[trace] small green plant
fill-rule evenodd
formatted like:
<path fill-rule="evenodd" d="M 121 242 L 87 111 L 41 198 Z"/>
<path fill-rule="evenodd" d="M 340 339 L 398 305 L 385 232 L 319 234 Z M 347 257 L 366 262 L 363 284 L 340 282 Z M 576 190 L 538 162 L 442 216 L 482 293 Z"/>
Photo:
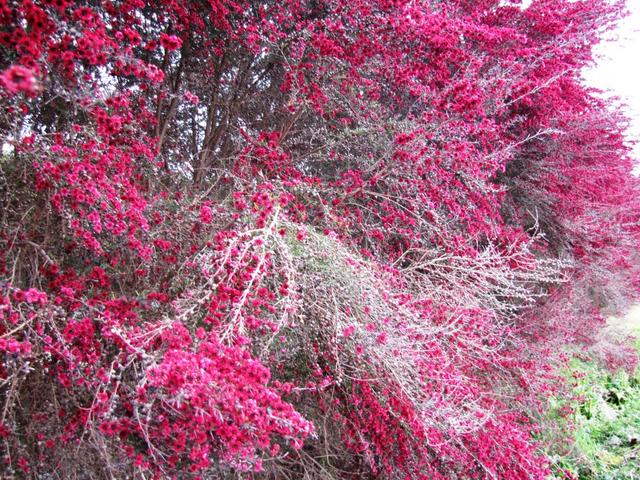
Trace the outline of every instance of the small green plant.
<path fill-rule="evenodd" d="M 571 401 L 552 400 L 550 418 L 566 436 L 566 441 L 557 446 L 550 456 L 554 469 L 554 478 L 574 478 L 580 480 L 640 480 L 640 366 L 633 373 L 622 370 L 611 372 L 600 365 L 596 361 L 574 358 L 564 373 L 572 384 Z M 640 353 L 640 340 L 635 341 L 636 350 Z"/>

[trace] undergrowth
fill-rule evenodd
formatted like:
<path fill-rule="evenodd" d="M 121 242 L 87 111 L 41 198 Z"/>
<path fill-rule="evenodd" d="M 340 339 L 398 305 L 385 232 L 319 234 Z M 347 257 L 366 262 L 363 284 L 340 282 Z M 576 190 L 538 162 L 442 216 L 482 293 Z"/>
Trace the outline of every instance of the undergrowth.
<path fill-rule="evenodd" d="M 568 401 L 553 398 L 550 418 L 559 427 L 554 435 L 565 435 L 564 449 L 555 448 L 551 455 L 556 479 L 565 478 L 583 480 L 640 480 L 640 366 L 629 372 L 623 368 L 612 372 L 597 361 L 586 356 L 575 356 L 563 373 L 568 378 L 573 394 Z M 640 354 L 640 337 L 636 331 L 635 348 Z"/>

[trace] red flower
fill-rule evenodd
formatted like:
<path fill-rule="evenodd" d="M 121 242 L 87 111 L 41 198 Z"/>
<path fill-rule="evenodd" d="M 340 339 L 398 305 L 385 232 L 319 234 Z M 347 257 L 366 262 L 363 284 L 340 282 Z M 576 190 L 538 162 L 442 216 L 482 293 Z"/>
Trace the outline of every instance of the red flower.
<path fill-rule="evenodd" d="M 182 40 L 174 35 L 169 35 L 162 33 L 160 36 L 160 43 L 166 50 L 171 51 L 179 49 L 182 45 Z"/>
<path fill-rule="evenodd" d="M 24 93 L 29 96 L 33 95 L 37 93 L 37 83 L 32 70 L 19 65 L 12 65 L 0 75 L 0 85 L 12 95 L 20 93 Z"/>
<path fill-rule="evenodd" d="M 203 205 L 200 210 L 200 216 L 199 214 L 200 220 L 204 223 L 208 224 L 212 221 L 213 217 L 212 211 L 210 206 L 206 205 Z"/>

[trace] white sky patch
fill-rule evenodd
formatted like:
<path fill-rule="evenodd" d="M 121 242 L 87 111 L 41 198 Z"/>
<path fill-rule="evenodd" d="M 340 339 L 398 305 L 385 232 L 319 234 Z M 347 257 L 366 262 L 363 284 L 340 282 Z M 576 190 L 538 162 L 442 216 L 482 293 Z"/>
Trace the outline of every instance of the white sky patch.
<path fill-rule="evenodd" d="M 631 15 L 622 21 L 610 41 L 604 42 L 595 49 L 597 64 L 592 68 L 584 71 L 583 74 L 586 84 L 606 91 L 606 96 L 618 96 L 624 105 L 624 111 L 631 121 L 628 137 L 640 142 L 640 0 L 627 0 L 628 5 Z M 635 159 L 640 161 L 640 145 L 635 145 Z"/>

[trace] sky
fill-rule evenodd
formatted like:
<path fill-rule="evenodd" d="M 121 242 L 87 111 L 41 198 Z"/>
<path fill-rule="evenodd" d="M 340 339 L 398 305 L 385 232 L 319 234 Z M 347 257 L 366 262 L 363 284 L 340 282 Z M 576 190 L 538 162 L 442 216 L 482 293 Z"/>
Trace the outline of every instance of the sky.
<path fill-rule="evenodd" d="M 588 85 L 601 89 L 608 90 L 611 94 L 619 97 L 627 105 L 625 109 L 627 115 L 631 120 L 629 136 L 640 142 L 640 0 L 627 0 L 628 5 L 631 15 L 621 22 L 617 31 L 611 36 L 612 40 L 599 45 L 596 49 L 596 54 L 599 58 L 595 67 L 584 72 L 584 77 Z M 635 157 L 640 163 L 640 145 L 635 146 Z"/>

